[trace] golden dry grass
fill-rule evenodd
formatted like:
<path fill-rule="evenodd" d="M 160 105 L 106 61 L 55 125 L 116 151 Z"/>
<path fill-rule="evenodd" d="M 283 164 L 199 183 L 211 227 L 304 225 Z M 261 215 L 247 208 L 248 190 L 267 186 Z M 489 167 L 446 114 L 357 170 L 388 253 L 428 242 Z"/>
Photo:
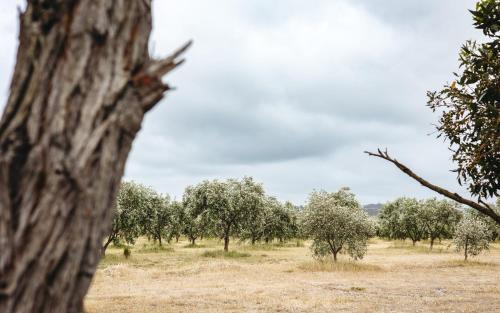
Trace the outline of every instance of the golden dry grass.
<path fill-rule="evenodd" d="M 432 252 L 423 243 L 414 247 L 409 243 L 371 240 L 368 253 L 364 260 L 353 262 L 343 255 L 338 263 L 313 261 L 306 245 L 292 243 L 281 247 L 277 245 L 257 245 L 253 247 L 233 242 L 230 248 L 243 254 L 236 253 L 234 258 L 220 253 L 221 245 L 215 241 L 204 240 L 197 249 L 185 247 L 189 244 L 185 240 L 166 249 L 153 249 L 143 239 L 132 250 L 132 257 L 125 260 L 122 250 L 112 248 L 101 263 L 85 303 L 87 312 L 91 313 L 132 312 L 371 312 L 500 312 L 500 244 L 495 244 L 489 253 L 466 262 L 445 243 L 438 244 Z M 216 257 L 204 257 L 207 253 Z"/>

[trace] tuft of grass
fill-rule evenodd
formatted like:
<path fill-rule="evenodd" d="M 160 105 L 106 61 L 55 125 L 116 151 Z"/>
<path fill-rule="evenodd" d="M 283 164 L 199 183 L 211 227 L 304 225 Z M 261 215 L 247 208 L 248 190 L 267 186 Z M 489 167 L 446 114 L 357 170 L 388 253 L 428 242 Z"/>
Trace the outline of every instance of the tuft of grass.
<path fill-rule="evenodd" d="M 183 248 L 206 248 L 207 246 L 203 244 L 186 244 L 188 245 L 184 245 Z"/>
<path fill-rule="evenodd" d="M 107 254 L 101 259 L 101 263 L 105 262 L 107 264 L 114 264 L 119 262 L 124 261 L 124 256 L 115 254 Z"/>
<path fill-rule="evenodd" d="M 304 247 L 305 245 L 303 241 L 301 240 L 296 240 L 295 245 L 295 247 Z"/>
<path fill-rule="evenodd" d="M 275 251 L 280 249 L 281 248 L 300 248 L 305 246 L 304 242 L 301 240 L 295 240 L 293 241 L 285 242 L 281 243 L 277 242 L 271 243 L 256 243 L 252 245 L 250 244 L 240 244 L 241 249 L 245 250 L 262 251 Z"/>
<path fill-rule="evenodd" d="M 169 252 L 173 252 L 174 250 L 174 248 L 170 246 L 162 245 L 163 246 L 155 245 L 150 245 L 144 244 L 143 247 L 138 250 L 139 253 L 150 253 Z"/>
<path fill-rule="evenodd" d="M 366 290 L 366 288 L 362 287 L 351 287 L 350 290 L 353 291 L 360 292 Z"/>
<path fill-rule="evenodd" d="M 252 256 L 248 253 L 244 253 L 236 251 L 228 251 L 228 252 L 221 250 L 215 250 L 213 251 L 206 251 L 202 253 L 203 258 L 204 257 L 215 258 L 240 258 L 249 257 Z"/>
<path fill-rule="evenodd" d="M 273 251 L 278 250 L 278 247 L 276 245 L 270 244 L 260 243 L 256 243 L 258 244 L 250 245 L 243 245 L 240 247 L 242 250 L 259 251 Z"/>
<path fill-rule="evenodd" d="M 409 252 L 416 253 L 436 254 L 449 253 L 454 253 L 454 249 L 451 249 L 451 245 L 442 244 L 436 243 L 431 251 L 429 244 L 425 242 L 418 242 L 414 247 L 411 242 L 403 241 L 395 241 L 387 247 L 390 249 L 400 249 L 405 250 Z"/>
<path fill-rule="evenodd" d="M 497 267 L 500 265 L 499 264 L 491 262 L 483 262 L 475 260 L 470 260 L 466 261 L 462 259 L 463 260 L 453 260 L 445 261 L 438 265 L 438 267 L 490 267 Z"/>
<path fill-rule="evenodd" d="M 335 262 L 328 260 L 319 260 L 317 261 L 311 261 L 300 264 L 298 267 L 300 269 L 307 272 L 349 272 L 380 271 L 384 271 L 380 266 L 369 264 L 352 261 L 341 261 Z"/>

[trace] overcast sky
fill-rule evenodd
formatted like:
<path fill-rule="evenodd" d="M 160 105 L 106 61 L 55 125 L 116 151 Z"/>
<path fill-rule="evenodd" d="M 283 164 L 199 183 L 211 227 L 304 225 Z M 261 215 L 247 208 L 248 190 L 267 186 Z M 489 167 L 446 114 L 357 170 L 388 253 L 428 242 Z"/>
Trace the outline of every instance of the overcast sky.
<path fill-rule="evenodd" d="M 154 29 L 151 48 L 155 56 L 164 56 L 189 39 L 195 43 L 187 55 L 187 63 L 165 79 L 177 88 L 147 116 L 127 164 L 126 177 L 180 198 L 186 185 L 195 184 L 205 179 L 251 176 L 264 184 L 269 194 L 303 205 L 312 189 L 336 190 L 344 186 L 351 187 L 362 203 L 384 202 L 403 195 L 422 198 L 434 195 L 384 161 L 366 156 L 363 151 L 387 147 L 391 153 L 430 181 L 453 190 L 463 192 L 457 185 L 447 145 L 431 134 L 437 118 L 426 106 L 426 91 L 437 89 L 452 78 L 452 72 L 457 70 L 458 49 L 465 40 L 480 38 L 480 33 L 473 29 L 471 17 L 467 10 L 473 8 L 475 1 L 471 0 L 220 0 L 216 1 L 196 0 L 155 0 L 154 5 Z M 25 1 L 1 1 L 0 8 L 0 34 L 3 42 L 0 51 L 0 111 L 5 103 L 17 45 L 17 6 Z"/>

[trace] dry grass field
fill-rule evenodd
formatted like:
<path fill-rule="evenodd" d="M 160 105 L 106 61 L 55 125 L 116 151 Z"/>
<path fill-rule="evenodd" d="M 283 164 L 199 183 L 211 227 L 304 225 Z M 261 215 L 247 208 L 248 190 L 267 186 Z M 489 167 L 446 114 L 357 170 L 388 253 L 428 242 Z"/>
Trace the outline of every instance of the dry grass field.
<path fill-rule="evenodd" d="M 371 240 L 368 253 L 363 261 L 351 262 L 343 255 L 338 264 L 317 262 L 312 259 L 308 247 L 292 243 L 284 247 L 272 245 L 258 245 L 254 247 L 233 242 L 230 247 L 234 252 L 228 256 L 218 252 L 222 247 L 217 241 L 203 241 L 195 248 L 188 246 L 186 240 L 159 250 L 141 239 L 135 246 L 129 259 L 124 259 L 122 249 L 110 248 L 105 259 L 101 263 L 86 301 L 86 310 L 90 313 L 121 312 L 367 312 L 500 312 L 500 244 L 493 245 L 491 251 L 466 263 L 447 243 L 436 245 L 432 253 L 424 243 L 412 248 L 410 243 Z"/>

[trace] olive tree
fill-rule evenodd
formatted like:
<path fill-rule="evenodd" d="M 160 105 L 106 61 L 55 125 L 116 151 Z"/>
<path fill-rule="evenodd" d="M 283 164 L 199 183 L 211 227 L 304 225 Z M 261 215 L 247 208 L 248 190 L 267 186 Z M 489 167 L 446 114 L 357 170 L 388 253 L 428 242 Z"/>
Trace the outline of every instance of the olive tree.
<path fill-rule="evenodd" d="M 337 192 L 331 193 L 324 191 L 315 191 L 310 195 L 303 220 L 305 233 L 313 240 L 312 248 L 313 254 L 318 257 L 323 257 L 329 254 L 333 255 L 334 261 L 337 261 L 338 252 L 345 251 L 354 259 L 358 259 L 363 258 L 367 250 L 367 242 L 373 231 L 373 226 L 359 203 L 355 198 L 354 194 L 350 192 L 348 188 L 343 188 Z"/>
<path fill-rule="evenodd" d="M 262 209 L 258 209 L 251 212 L 251 216 L 245 220 L 242 224 L 240 231 L 238 234 L 241 240 L 249 240 L 251 243 L 253 245 L 262 239 L 264 234 L 264 226 L 266 221 L 267 211 L 268 209 L 266 205 L 262 205 Z"/>
<path fill-rule="evenodd" d="M 440 115 L 437 125 L 437 134 L 448 141 L 453 159 L 457 165 L 456 170 L 458 183 L 467 185 L 470 193 L 477 198 L 475 202 L 434 184 L 419 176 L 409 168 L 385 152 L 379 149 L 377 153 L 365 152 L 370 155 L 381 158 L 392 163 L 403 172 L 417 181 L 422 185 L 452 200 L 468 206 L 493 219 L 496 223 L 500 225 L 500 213 L 496 211 L 482 199 L 499 196 L 500 184 L 500 140 L 500 84 L 500 4 L 498 0 L 480 0 L 472 12 L 475 27 L 483 32 L 486 37 L 481 42 L 469 41 L 464 44 L 459 54 L 460 62 L 460 71 L 455 74 L 455 80 L 448 84 L 441 90 L 428 93 L 428 105 L 432 110 Z"/>
<path fill-rule="evenodd" d="M 392 239 L 404 239 L 409 238 L 414 245 L 419 241 L 425 238 L 426 233 L 421 216 L 421 204 L 417 199 L 402 197 L 390 202 L 383 206 L 379 217 L 381 234 Z"/>
<path fill-rule="evenodd" d="M 169 230 L 168 239 L 169 243 L 174 237 L 177 243 L 181 235 L 185 226 L 186 220 L 186 214 L 185 209 L 182 202 L 176 201 L 172 201 L 170 205 L 171 223 Z"/>
<path fill-rule="evenodd" d="M 430 249 L 432 249 L 436 239 L 451 238 L 454 232 L 456 224 L 461 220 L 461 212 L 456 209 L 456 204 L 450 201 L 433 199 L 427 199 L 429 200 L 422 201 L 419 212 L 421 223 L 425 232 L 425 236 L 430 239 Z"/>
<path fill-rule="evenodd" d="M 157 205 L 154 198 L 155 191 L 150 187 L 139 184 L 138 186 L 142 196 L 142 202 L 139 203 L 137 208 L 139 217 L 139 226 L 141 230 L 141 235 L 146 237 L 150 240 L 155 237 L 155 227 L 157 215 Z"/>
<path fill-rule="evenodd" d="M 281 243 L 292 238 L 297 234 L 297 219 L 293 212 L 290 204 L 286 204 L 280 203 L 275 197 L 268 197 L 265 202 L 265 208 L 262 229 L 262 237 L 267 244 L 277 238 Z"/>
<path fill-rule="evenodd" d="M 246 220 L 252 217 L 252 213 L 257 210 L 261 210 L 263 204 L 264 192 L 262 185 L 257 183 L 250 177 L 245 177 L 241 180 L 229 179 L 226 181 L 205 181 L 194 187 L 189 188 L 186 197 L 188 203 L 198 215 L 206 216 L 211 223 L 213 232 L 220 238 L 224 240 L 224 250 L 228 252 L 229 243 L 231 235 L 240 233 Z"/>
<path fill-rule="evenodd" d="M 224 251 L 228 251 L 230 236 L 234 233 L 236 234 L 244 224 L 245 220 L 252 217 L 252 213 L 256 210 L 260 210 L 263 204 L 264 196 L 264 191 L 262 185 L 253 181 L 252 177 L 244 177 L 242 180 L 230 179 L 225 182 L 214 181 L 209 184 L 208 193 L 208 212 L 215 224 L 215 230 L 218 235 L 224 239 Z"/>
<path fill-rule="evenodd" d="M 489 249 L 489 245 L 492 238 L 491 232 L 487 224 L 482 220 L 477 218 L 471 214 L 465 214 L 464 218 L 457 225 L 453 239 L 457 251 L 464 251 L 464 259 L 467 260 L 469 255 L 474 256 L 479 255 L 483 251 Z"/>
<path fill-rule="evenodd" d="M 207 203 L 206 192 L 209 182 L 205 181 L 195 186 L 188 186 L 185 190 L 183 197 L 183 205 L 184 209 L 183 218 L 183 225 L 182 232 L 189 240 L 192 245 L 194 246 L 197 238 L 210 234 L 213 227 L 207 210 L 208 208 Z"/>
<path fill-rule="evenodd" d="M 141 188 L 133 182 L 122 182 L 118 193 L 116 202 L 111 230 L 102 248 L 103 255 L 110 243 L 117 245 L 124 242 L 129 244 L 133 244 L 140 234 L 139 219 L 138 211 L 141 206 L 143 201 L 145 201 L 142 197 Z"/>
<path fill-rule="evenodd" d="M 84 299 L 100 259 L 103 241 L 110 231 L 114 204 L 128 155 L 135 137 L 140 129 L 144 117 L 163 97 L 169 87 L 161 78 L 180 64 L 179 56 L 187 46 L 165 59 L 154 59 L 149 55 L 148 43 L 151 30 L 151 0 L 134 1 L 78 0 L 28 0 L 25 9 L 19 14 L 20 24 L 18 51 L 7 102 L 0 123 L 0 312 L 82 312 Z"/>
<path fill-rule="evenodd" d="M 155 192 L 150 195 L 150 204 L 153 208 L 154 215 L 153 223 L 150 228 L 152 237 L 156 241 L 158 241 L 159 245 L 162 246 L 162 238 L 166 238 L 168 240 L 170 233 L 170 228 L 173 222 L 172 221 L 173 217 L 170 202 L 170 197 L 167 195 L 162 195 Z"/>
<path fill-rule="evenodd" d="M 495 241 L 500 235 L 500 224 L 498 224 L 490 218 L 476 211 L 475 211 L 470 210 L 466 213 L 472 215 L 473 217 L 482 221 L 488 226 L 489 231 L 492 235 L 492 241 Z M 496 212 L 500 214 L 500 198 L 498 198 L 496 204 L 496 205 L 491 204 L 491 206 Z"/>

